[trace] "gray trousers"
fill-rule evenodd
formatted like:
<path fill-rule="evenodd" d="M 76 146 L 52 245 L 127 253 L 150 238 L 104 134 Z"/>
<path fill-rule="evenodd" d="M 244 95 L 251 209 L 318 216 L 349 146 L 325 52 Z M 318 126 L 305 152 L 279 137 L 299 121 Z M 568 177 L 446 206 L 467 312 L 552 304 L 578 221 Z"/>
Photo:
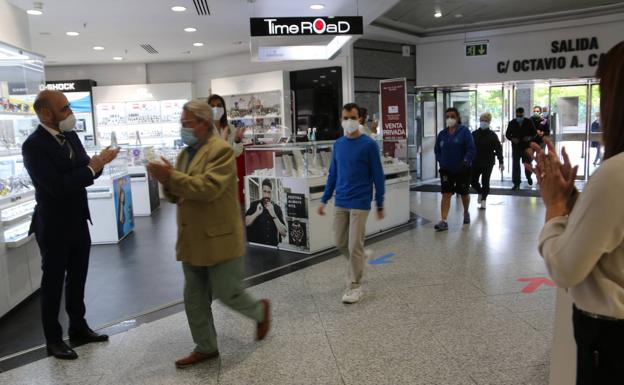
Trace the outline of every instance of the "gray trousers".
<path fill-rule="evenodd" d="M 347 283 L 349 288 L 354 289 L 361 286 L 365 267 L 366 259 L 364 244 L 366 229 L 366 224 L 369 213 L 367 210 L 347 209 L 335 207 L 335 233 L 336 245 L 339 251 L 347 258 L 348 262 L 347 271 Z"/>

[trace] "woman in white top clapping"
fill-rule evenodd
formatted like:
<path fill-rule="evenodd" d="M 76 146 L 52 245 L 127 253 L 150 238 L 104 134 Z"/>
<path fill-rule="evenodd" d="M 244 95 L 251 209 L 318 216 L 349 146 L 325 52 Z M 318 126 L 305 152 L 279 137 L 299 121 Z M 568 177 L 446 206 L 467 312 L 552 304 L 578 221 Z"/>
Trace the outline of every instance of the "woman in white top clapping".
<path fill-rule="evenodd" d="M 238 128 L 234 130 L 229 126 L 227 118 L 227 111 L 224 99 L 220 95 L 214 94 L 208 98 L 208 103 L 212 108 L 214 123 L 222 139 L 228 142 L 234 148 L 236 158 L 242 154 L 244 148 L 242 142 L 244 134 L 244 128 Z"/>
<path fill-rule="evenodd" d="M 620 42 L 601 59 L 596 76 L 600 78 L 601 120 L 605 150 L 604 161 L 580 194 L 574 187 L 577 167 L 572 168 L 564 148 L 562 164 L 551 141 L 546 140 L 548 151 L 542 150 L 536 145 L 531 146 L 536 153 L 537 166 L 535 170 L 546 209 L 546 222 L 539 239 L 539 250 L 545 261 L 550 275 L 559 287 L 566 288 L 574 301 L 573 318 L 575 339 L 577 344 L 577 385 L 593 384 L 597 385 L 624 384 L 624 200 L 621 195 L 624 190 L 624 94 L 624 42 Z"/>

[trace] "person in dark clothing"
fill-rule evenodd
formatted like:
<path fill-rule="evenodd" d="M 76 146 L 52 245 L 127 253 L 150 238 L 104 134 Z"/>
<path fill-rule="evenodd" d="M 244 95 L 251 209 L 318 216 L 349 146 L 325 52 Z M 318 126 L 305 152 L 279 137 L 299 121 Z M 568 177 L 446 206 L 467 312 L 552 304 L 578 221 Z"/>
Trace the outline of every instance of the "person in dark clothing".
<path fill-rule="evenodd" d="M 490 190 L 490 179 L 495 161 L 495 156 L 498 160 L 501 173 L 504 169 L 504 162 L 501 143 L 496 133 L 490 130 L 490 125 L 492 117 L 490 113 L 485 113 L 480 116 L 480 128 L 472 133 L 476 149 L 476 154 L 472 169 L 472 180 L 471 184 L 478 194 L 478 201 L 481 209 L 486 209 L 486 200 Z M 481 177 L 481 184 L 478 182 Z"/>
<path fill-rule="evenodd" d="M 540 144 L 540 146 L 544 147 L 544 143 L 543 139 L 544 137 L 548 138 L 550 135 L 550 125 L 548 120 L 545 114 L 543 114 L 541 106 L 535 106 L 533 109 L 533 114 L 531 120 L 537 132 L 537 136 L 535 138 L 536 143 Z"/>
<path fill-rule="evenodd" d="M 506 138 L 512 142 L 512 174 L 513 186 L 512 190 L 519 190 L 521 182 L 521 163 L 526 164 L 531 162 L 531 159 L 527 152 L 532 142 L 534 143 L 537 131 L 531 120 L 524 117 L 524 108 L 520 107 L 516 109 L 516 118 L 510 121 L 506 133 Z M 525 168 L 525 174 L 529 185 L 533 184 L 531 173 L 532 172 Z"/>
<path fill-rule="evenodd" d="M 273 187 L 271 182 L 266 178 L 262 183 L 262 199 L 251 203 L 245 218 L 247 230 L 247 237 L 249 242 L 273 246 L 277 246 L 281 241 L 282 237 L 287 236 L 287 229 L 285 225 L 281 208 L 276 204 L 271 201 Z"/>
<path fill-rule="evenodd" d="M 591 147 L 596 149 L 596 156 L 593 162 L 593 165 L 596 166 L 601 163 L 602 157 L 602 147 L 600 142 L 598 141 L 593 140 L 591 143 Z M 600 121 L 600 114 L 598 111 L 596 114 L 596 119 L 591 125 L 591 132 L 592 134 L 601 132 Z"/>
<path fill-rule="evenodd" d="M 461 118 L 459 112 L 456 108 L 448 108 L 445 113 L 446 119 L 446 128 L 439 133 L 435 145 L 435 151 L 436 159 L 440 166 L 441 190 L 443 195 L 441 207 L 441 221 L 434 227 L 436 231 L 443 231 L 448 230 L 447 218 L 450 208 L 451 197 L 455 193 L 461 196 L 464 209 L 464 224 L 469 224 L 471 220 L 469 212 L 470 198 L 469 194 L 471 166 L 475 155 L 475 144 L 469 129 L 461 123 Z"/>

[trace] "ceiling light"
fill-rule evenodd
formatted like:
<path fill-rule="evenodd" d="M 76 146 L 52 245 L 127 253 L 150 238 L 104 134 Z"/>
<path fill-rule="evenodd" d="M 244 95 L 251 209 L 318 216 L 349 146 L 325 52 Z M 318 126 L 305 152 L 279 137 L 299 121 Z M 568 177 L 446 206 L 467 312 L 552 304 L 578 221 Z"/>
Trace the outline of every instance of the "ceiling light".
<path fill-rule="evenodd" d="M 204 43 L 198 42 L 194 43 L 193 42 L 193 46 L 197 47 L 201 47 L 204 46 Z"/>
<path fill-rule="evenodd" d="M 441 11 L 437 11 L 434 13 L 434 17 L 436 18 L 440 18 L 442 17 L 442 13 Z"/>
<path fill-rule="evenodd" d="M 455 14 L 454 17 L 457 18 L 461 18 L 464 16 L 461 14 Z"/>
<path fill-rule="evenodd" d="M 186 32 L 196 32 L 197 30 L 197 29 L 192 27 L 188 27 L 183 30 Z"/>
<path fill-rule="evenodd" d="M 338 71 L 336 69 L 332 69 L 331 71 L 332 73 L 336 73 Z"/>
<path fill-rule="evenodd" d="M 123 57 L 115 56 L 117 57 L 113 57 L 113 60 L 118 61 L 124 60 L 123 59 Z"/>
<path fill-rule="evenodd" d="M 104 50 L 104 47 L 100 46 L 94 46 L 93 48 L 94 50 L 98 50 L 99 51 Z"/>
<path fill-rule="evenodd" d="M 311 6 L 310 4 L 310 9 L 315 10 L 321 10 L 325 8 L 325 5 L 323 4 L 312 4 Z"/>
<path fill-rule="evenodd" d="M 321 80 L 322 79 L 325 79 L 326 77 L 326 75 L 320 75 Z"/>
<path fill-rule="evenodd" d="M 177 12 L 182 12 L 186 11 L 186 8 L 182 6 L 173 6 L 171 9 L 172 11 Z"/>
<path fill-rule="evenodd" d="M 37 16 L 42 15 L 43 13 L 41 10 L 37 9 L 30 9 L 25 12 L 30 15 Z"/>
<path fill-rule="evenodd" d="M 71 32 L 66 32 L 66 35 L 69 36 L 74 37 L 79 36 L 79 33 L 77 32 L 69 31 Z"/>
<path fill-rule="evenodd" d="M 316 79 L 314 79 L 313 82 L 316 83 L 319 81 Z"/>

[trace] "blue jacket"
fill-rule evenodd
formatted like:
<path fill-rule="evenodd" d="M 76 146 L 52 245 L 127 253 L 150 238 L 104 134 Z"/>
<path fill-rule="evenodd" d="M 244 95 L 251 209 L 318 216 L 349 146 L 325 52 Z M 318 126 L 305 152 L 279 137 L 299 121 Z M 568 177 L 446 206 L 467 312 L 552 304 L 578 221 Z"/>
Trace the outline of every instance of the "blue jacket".
<path fill-rule="evenodd" d="M 475 158 L 476 150 L 474 140 L 470 130 L 461 124 L 456 130 L 453 135 L 450 134 L 448 128 L 446 128 L 438 134 L 435 146 L 435 151 L 436 159 L 439 164 L 441 169 L 453 172 L 459 171 L 464 161 L 470 166 Z"/>
<path fill-rule="evenodd" d="M 373 183 L 376 191 L 375 197 L 378 208 L 383 208 L 385 189 L 385 177 L 381 161 L 379 147 L 373 139 L 363 134 L 354 140 L 344 136 L 337 140 L 334 145 L 331 163 L 324 194 L 321 200 L 325 205 L 336 190 L 335 206 L 340 208 L 351 209 L 370 210 L 373 197 Z"/>

